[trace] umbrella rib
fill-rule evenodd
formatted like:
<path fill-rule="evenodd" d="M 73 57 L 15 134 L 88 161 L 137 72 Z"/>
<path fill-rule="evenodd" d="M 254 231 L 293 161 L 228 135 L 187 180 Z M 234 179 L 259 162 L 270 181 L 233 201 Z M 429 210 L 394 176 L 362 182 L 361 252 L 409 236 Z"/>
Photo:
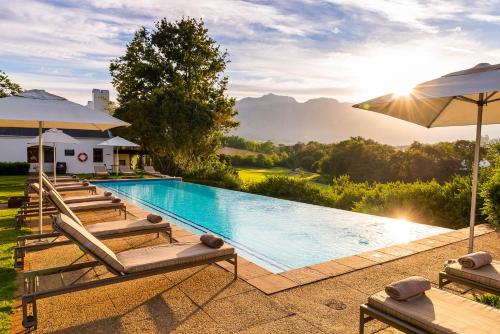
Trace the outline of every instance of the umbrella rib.
<path fill-rule="evenodd" d="M 495 102 L 500 101 L 500 98 L 498 98 L 493 100 L 487 101 L 487 103 L 491 103 Z"/>
<path fill-rule="evenodd" d="M 485 101 L 486 103 L 491 102 L 497 101 L 499 100 L 498 98 L 492 101 L 489 101 L 490 97 L 491 98 L 498 93 L 498 91 L 494 91 L 496 92 L 493 92 L 489 95 L 486 97 Z"/>
<path fill-rule="evenodd" d="M 461 96 L 456 96 L 453 98 L 460 100 L 464 102 L 467 102 L 472 103 L 477 105 L 479 101 L 477 101 L 473 99 L 460 95 Z"/>
<path fill-rule="evenodd" d="M 428 128 L 430 128 L 437 119 L 441 114 L 456 97 L 452 97 L 443 107 L 439 113 L 434 117 L 427 127 Z"/>

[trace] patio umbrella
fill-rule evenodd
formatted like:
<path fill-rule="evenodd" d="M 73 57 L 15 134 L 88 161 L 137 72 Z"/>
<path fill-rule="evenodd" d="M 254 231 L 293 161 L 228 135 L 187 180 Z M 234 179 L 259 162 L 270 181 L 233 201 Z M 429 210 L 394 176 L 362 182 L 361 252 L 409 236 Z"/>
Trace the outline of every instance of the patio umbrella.
<path fill-rule="evenodd" d="M 118 136 L 116 136 L 99 144 L 96 146 L 107 146 L 116 147 L 116 157 L 117 161 L 115 161 L 114 160 L 116 169 L 115 171 L 116 173 L 118 172 L 117 167 L 119 164 L 118 157 L 119 151 L 119 147 L 139 147 L 141 146 L 137 144 Z"/>
<path fill-rule="evenodd" d="M 476 142 L 474 156 L 472 190 L 470 218 L 470 230 L 468 248 L 469 253 L 473 251 L 473 245 L 478 178 L 481 129 L 483 124 L 500 124 L 500 64 L 492 65 L 485 63 L 481 63 L 472 68 L 448 74 L 436 79 L 418 85 L 407 95 L 388 94 L 353 106 L 353 107 L 372 111 L 387 115 L 430 128 L 435 127 L 476 125 Z"/>
<path fill-rule="evenodd" d="M 102 112 L 91 109 L 65 99 L 65 98 L 48 93 L 43 90 L 29 90 L 17 95 L 3 98 L 0 98 L 0 126 L 7 127 L 39 128 L 39 134 L 38 140 L 39 150 L 39 162 L 43 162 L 43 138 L 42 131 L 44 127 L 51 128 L 101 130 L 101 131 L 120 126 L 127 126 L 131 124 L 122 121 Z M 40 234 L 42 231 L 42 187 L 40 187 L 39 196 L 39 214 Z M 39 173 L 39 184 L 42 185 L 42 164 L 40 164 Z"/>
<path fill-rule="evenodd" d="M 76 144 L 80 142 L 72 137 L 66 134 L 61 130 L 53 128 L 48 130 L 43 133 L 42 138 L 42 143 L 48 143 L 53 145 L 53 166 L 54 184 L 57 184 L 56 169 L 56 144 L 59 143 L 72 144 Z M 28 144 L 35 144 L 39 142 L 38 136 L 31 140 Z M 42 162 L 39 162 L 40 167 Z"/>

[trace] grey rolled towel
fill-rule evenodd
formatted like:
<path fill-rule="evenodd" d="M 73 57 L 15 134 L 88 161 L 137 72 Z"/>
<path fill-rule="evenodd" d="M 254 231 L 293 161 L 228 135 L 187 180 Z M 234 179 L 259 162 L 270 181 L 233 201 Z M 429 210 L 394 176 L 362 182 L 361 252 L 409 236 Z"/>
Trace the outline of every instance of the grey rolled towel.
<path fill-rule="evenodd" d="M 73 175 L 70 176 L 74 179 L 77 179 L 78 177 L 78 176 L 73 174 Z"/>
<path fill-rule="evenodd" d="M 152 223 L 160 223 L 162 221 L 162 217 L 158 215 L 152 214 L 148 214 L 147 216 L 147 220 Z"/>
<path fill-rule="evenodd" d="M 404 301 L 420 295 L 431 288 L 431 282 L 423 277 L 417 276 L 413 276 L 393 283 L 385 287 L 385 292 L 393 299 L 400 301 Z"/>
<path fill-rule="evenodd" d="M 205 234 L 200 237 L 200 241 L 207 246 L 211 248 L 215 248 L 216 249 L 221 247 L 225 244 L 224 243 L 223 239 L 215 236 L 211 234 Z"/>
<path fill-rule="evenodd" d="M 458 261 L 461 266 L 468 269 L 477 269 L 482 267 L 491 263 L 493 259 L 491 255 L 487 252 L 481 251 L 479 251 L 474 253 L 468 254 L 459 258 Z"/>
<path fill-rule="evenodd" d="M 91 184 L 88 182 L 83 182 L 82 185 L 84 186 L 88 186 Z"/>
<path fill-rule="evenodd" d="M 121 201 L 121 199 L 119 198 L 114 198 L 110 201 L 113 203 L 120 203 Z"/>
<path fill-rule="evenodd" d="M 104 196 L 108 197 L 112 196 L 112 192 L 106 191 L 104 192 Z"/>

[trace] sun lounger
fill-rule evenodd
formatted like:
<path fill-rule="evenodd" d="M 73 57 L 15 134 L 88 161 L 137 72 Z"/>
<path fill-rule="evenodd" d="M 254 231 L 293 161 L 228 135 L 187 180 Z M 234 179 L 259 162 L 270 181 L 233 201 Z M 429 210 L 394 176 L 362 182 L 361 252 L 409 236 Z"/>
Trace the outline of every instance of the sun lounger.
<path fill-rule="evenodd" d="M 81 182 L 73 183 L 67 183 L 59 185 L 59 184 L 55 185 L 51 183 L 49 179 L 45 176 L 42 176 L 42 178 L 43 186 L 47 189 L 49 189 L 48 184 L 52 185 L 57 191 L 62 193 L 66 192 L 77 191 L 88 191 L 92 193 L 92 194 L 96 194 L 96 186 L 92 185 L 85 185 Z M 27 195 L 31 192 L 30 184 L 27 184 L 25 190 L 25 195 Z"/>
<path fill-rule="evenodd" d="M 172 233 L 170 224 L 166 222 L 153 223 L 146 219 L 112 221 L 90 224 L 85 226 L 76 215 L 61 198 L 54 196 L 49 196 L 50 200 L 59 212 L 69 217 L 99 239 L 109 239 L 137 235 L 166 233 L 171 243 L 172 241 Z M 24 269 L 24 259 L 27 252 L 40 250 L 62 245 L 71 244 L 70 240 L 61 237 L 60 232 L 48 232 L 50 233 L 36 234 L 22 236 L 17 238 L 17 245 L 14 251 L 14 268 Z"/>
<path fill-rule="evenodd" d="M 492 294 L 500 295 L 500 261 L 493 260 L 491 264 L 475 269 L 471 269 L 463 268 L 458 262 L 450 264 L 445 267 L 445 270 L 439 273 L 439 288 L 441 288 L 448 284 L 453 282 L 461 284 L 487 292 L 494 293 Z"/>
<path fill-rule="evenodd" d="M 99 195 L 89 195 L 85 196 L 68 196 L 63 199 L 66 204 L 96 201 L 110 200 L 113 198 L 111 196 Z M 34 207 L 38 207 L 38 200 L 23 203 L 22 208 Z M 44 187 L 46 191 L 53 191 L 51 190 L 57 191 L 55 187 L 49 182 L 44 182 Z M 29 186 L 38 194 L 38 183 L 34 183 Z"/>
<path fill-rule="evenodd" d="M 71 218 L 65 215 L 60 214 L 53 219 L 54 229 L 58 231 L 81 248 L 86 253 L 96 261 L 74 263 L 67 266 L 43 269 L 25 273 L 25 291 L 22 297 L 23 326 L 27 328 L 37 328 L 37 300 L 78 291 L 86 290 L 174 271 L 224 261 L 234 264 L 234 279 L 237 279 L 237 255 L 232 247 L 227 246 L 217 249 L 211 248 L 201 243 L 175 243 L 134 249 L 115 253 Z M 39 280 L 45 276 L 95 267 L 102 265 L 114 276 L 103 275 L 88 281 L 75 280 L 61 287 L 42 290 L 36 285 Z"/>
<path fill-rule="evenodd" d="M 121 165 L 120 164 L 119 169 L 120 174 L 127 176 L 135 176 L 137 175 L 133 170 L 132 171 L 128 165 Z"/>
<path fill-rule="evenodd" d="M 182 180 L 182 177 L 175 177 L 163 174 L 160 174 L 162 173 L 156 171 L 153 166 L 143 166 L 143 168 L 146 173 L 157 177 L 171 179 Z"/>
<path fill-rule="evenodd" d="M 72 203 L 67 205 L 70 209 L 76 212 L 92 211 L 99 210 L 119 210 L 120 213 L 123 212 L 126 220 L 127 216 L 126 205 L 122 202 L 113 202 L 114 197 L 110 199 L 84 202 Z M 19 212 L 16 216 L 16 223 L 18 227 L 28 218 L 38 217 L 38 207 L 30 207 L 19 211 Z M 59 192 L 53 190 L 46 193 L 44 189 L 44 194 L 49 198 L 52 203 L 54 198 L 64 199 L 57 193 Z M 44 215 L 51 215 L 59 212 L 56 207 L 52 207 L 48 205 L 43 207 L 45 208 Z M 38 183 L 33 183 L 31 186 L 34 188 L 38 187 Z"/>
<path fill-rule="evenodd" d="M 110 175 L 108 171 L 105 166 L 104 166 L 98 165 L 100 166 L 94 166 L 94 176 L 108 176 Z"/>
<path fill-rule="evenodd" d="M 473 334 L 500 333 L 500 310 L 432 287 L 424 295 L 408 301 L 397 301 L 391 298 L 383 291 L 376 293 L 368 298 L 368 303 L 360 306 L 360 320 L 359 333 L 363 334 L 365 324 L 374 319 L 378 320 L 406 333 L 428 333 L 443 334 L 456 333 Z"/>

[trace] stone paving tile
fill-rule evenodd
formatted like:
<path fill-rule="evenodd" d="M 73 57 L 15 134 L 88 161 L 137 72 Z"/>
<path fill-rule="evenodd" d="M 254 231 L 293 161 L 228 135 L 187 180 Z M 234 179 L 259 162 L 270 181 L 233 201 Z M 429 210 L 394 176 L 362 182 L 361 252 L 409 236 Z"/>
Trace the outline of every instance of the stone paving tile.
<path fill-rule="evenodd" d="M 61 309 L 56 309 L 52 308 L 49 310 L 44 308 L 42 302 L 38 306 L 38 316 L 39 332 L 53 332 L 101 320 L 111 317 L 117 312 L 110 300 L 94 303 L 79 307 L 77 313 L 75 313 L 75 309 L 71 308 Z"/>
<path fill-rule="evenodd" d="M 418 252 L 426 251 L 432 249 L 434 248 L 430 245 L 417 243 L 418 242 L 408 242 L 410 243 L 399 244 L 397 245 L 398 247 Z"/>
<path fill-rule="evenodd" d="M 290 288 L 295 287 L 299 284 L 289 279 L 279 275 L 272 274 L 270 275 L 261 276 L 248 280 L 247 282 L 267 294 L 271 294 L 280 291 Z"/>
<path fill-rule="evenodd" d="M 441 234 L 443 235 L 436 235 L 431 237 L 432 239 L 442 241 L 448 243 L 453 243 L 461 240 L 458 238 L 453 236 L 447 235 Z"/>
<path fill-rule="evenodd" d="M 299 316 L 295 315 L 290 316 L 252 327 L 248 329 L 238 332 L 238 334 L 271 334 L 280 333 L 295 334 L 293 333 L 302 334 L 306 333 L 309 334 L 319 334 L 324 333 L 319 329 L 308 322 Z"/>
<path fill-rule="evenodd" d="M 226 329 L 231 332 L 240 331 L 258 325 L 290 316 L 293 314 L 266 296 L 262 292 L 255 290 L 233 296 L 217 300 L 203 307 L 203 309 L 209 316 Z"/>
<path fill-rule="evenodd" d="M 340 277 L 332 278 L 308 285 L 285 291 L 271 296 L 271 298 L 287 309 L 288 311 L 296 314 L 317 328 L 326 333 L 357 333 L 359 312 L 359 305 L 367 301 L 367 295 L 340 282 L 338 278 L 350 276 L 355 273 L 351 273 Z M 379 329 L 383 327 L 379 324 L 374 323 L 374 327 Z"/>
<path fill-rule="evenodd" d="M 171 314 L 162 315 L 158 317 L 145 319 L 138 322 L 131 322 L 123 324 L 124 332 L 129 333 L 161 333 L 184 334 L 200 333 L 207 334 L 221 334 L 228 333 L 223 327 L 213 320 L 201 309 L 197 309 L 195 312 L 184 318 L 178 318 Z"/>
<path fill-rule="evenodd" d="M 401 257 L 410 255 L 416 253 L 416 251 L 411 250 L 403 248 L 396 246 L 392 246 L 388 247 L 376 250 L 379 252 L 384 253 L 395 256 L 396 257 Z"/>
<path fill-rule="evenodd" d="M 395 266 L 387 266 L 396 262 L 383 263 L 383 264 L 367 268 L 350 273 L 347 275 L 343 275 L 335 278 L 338 282 L 367 294 L 372 294 L 382 289 L 381 288 L 390 283 L 410 276 L 406 271 L 400 270 Z"/>
<path fill-rule="evenodd" d="M 238 277 L 243 278 L 241 279 L 248 280 L 254 278 L 271 274 L 272 273 L 267 270 L 257 265 L 251 263 L 244 265 L 239 265 L 238 263 Z M 234 272 L 234 267 L 232 266 L 228 268 L 230 272 Z"/>
<path fill-rule="evenodd" d="M 306 284 L 327 278 L 330 277 L 329 276 L 319 271 L 306 267 L 301 268 L 281 273 L 279 274 L 282 276 L 299 284 L 299 285 Z"/>
<path fill-rule="evenodd" d="M 335 276 L 347 273 L 353 271 L 354 271 L 354 269 L 345 265 L 339 263 L 333 260 L 309 266 L 312 269 L 323 273 L 326 275 L 331 276 Z"/>
<path fill-rule="evenodd" d="M 357 256 L 373 261 L 379 263 L 390 261 L 395 259 L 399 257 L 397 256 L 377 251 L 369 251 L 371 252 L 360 253 L 362 254 L 357 254 Z"/>
<path fill-rule="evenodd" d="M 374 261 L 373 261 L 357 256 L 347 256 L 349 257 L 345 257 L 338 259 L 335 260 L 335 261 L 346 266 L 356 269 L 361 269 L 367 267 L 378 264 Z"/>
<path fill-rule="evenodd" d="M 200 306 L 208 305 L 216 300 L 254 290 L 256 288 L 241 280 L 234 280 L 234 275 L 219 267 L 214 265 L 211 265 L 194 275 L 193 275 L 179 283 L 176 286 L 192 300 Z"/>
<path fill-rule="evenodd" d="M 422 244 L 434 247 L 440 247 L 448 244 L 447 242 L 441 241 L 431 238 L 423 238 L 425 239 L 420 239 L 413 242 L 417 243 Z"/>

